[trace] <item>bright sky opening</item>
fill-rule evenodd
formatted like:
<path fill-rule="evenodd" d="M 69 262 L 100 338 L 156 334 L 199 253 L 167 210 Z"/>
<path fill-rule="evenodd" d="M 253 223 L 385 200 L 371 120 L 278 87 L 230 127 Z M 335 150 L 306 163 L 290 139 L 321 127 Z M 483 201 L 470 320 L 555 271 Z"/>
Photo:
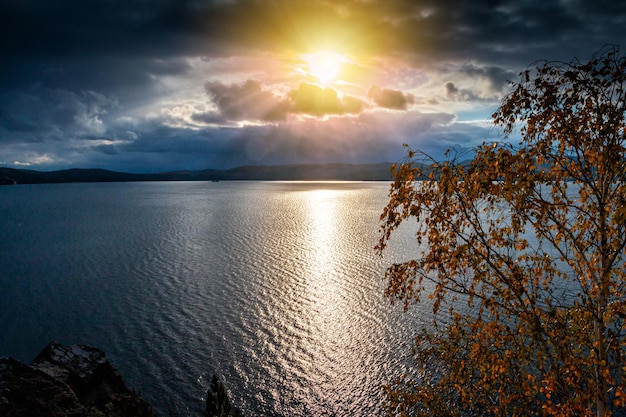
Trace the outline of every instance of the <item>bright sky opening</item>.
<path fill-rule="evenodd" d="M 335 80 L 339 74 L 342 64 L 346 59 L 345 57 L 339 54 L 331 52 L 324 51 L 308 55 L 306 58 L 309 64 L 310 73 L 318 79 L 320 83 L 325 84 Z"/>

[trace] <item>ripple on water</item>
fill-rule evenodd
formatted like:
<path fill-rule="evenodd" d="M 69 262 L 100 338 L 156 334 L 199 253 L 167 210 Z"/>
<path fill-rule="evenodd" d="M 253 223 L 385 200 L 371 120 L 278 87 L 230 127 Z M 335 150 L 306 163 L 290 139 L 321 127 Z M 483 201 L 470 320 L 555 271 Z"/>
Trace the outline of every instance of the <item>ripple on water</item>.
<path fill-rule="evenodd" d="M 414 327 L 421 325 L 421 313 L 403 314 L 382 298 L 384 265 L 391 260 L 382 260 L 372 251 L 377 239 L 378 215 L 386 201 L 387 184 L 363 183 L 218 183 L 69 184 L 65 187 L 40 186 L 35 193 L 16 194 L 9 208 L 0 197 L 0 210 L 16 210 L 12 221 L 0 220 L 0 230 L 13 244 L 0 247 L 0 261 L 10 276 L 0 277 L 3 293 L 15 297 L 25 293 L 17 283 L 28 282 L 30 300 L 11 300 L 0 294 L 0 306 L 39 303 L 49 311 L 61 310 L 63 314 L 51 315 L 48 331 L 27 340 L 22 350 L 36 349 L 51 339 L 100 345 L 133 386 L 151 401 L 163 417 L 201 415 L 204 393 L 214 372 L 223 376 L 236 404 L 251 416 L 379 416 L 383 399 L 380 387 L 408 368 L 407 356 Z M 35 332 L 34 323 L 47 317 L 21 318 L 0 308 L 0 327 Z M 7 338 L 0 339 L 0 355 L 13 353 Z M 47 222 L 51 210 L 58 221 L 53 225 Z M 400 248 L 390 256 L 404 256 L 406 249 Z M 19 207 L 29 207 L 29 213 L 16 213 Z M 44 281 L 43 273 L 56 278 Z M 40 242 L 55 242 L 52 248 Z M 27 247 L 31 257 L 23 256 Z"/>

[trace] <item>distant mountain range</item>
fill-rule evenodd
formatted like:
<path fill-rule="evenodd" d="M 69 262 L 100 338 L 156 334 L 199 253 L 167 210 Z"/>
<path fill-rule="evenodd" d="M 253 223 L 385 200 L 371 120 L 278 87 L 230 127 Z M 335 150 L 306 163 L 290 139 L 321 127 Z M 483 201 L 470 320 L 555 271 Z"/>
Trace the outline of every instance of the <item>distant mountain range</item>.
<path fill-rule="evenodd" d="M 149 174 L 138 174 L 119 172 L 100 169 L 71 169 L 48 172 L 22 169 L 0 168 L 0 185 L 54 183 L 83 182 L 113 182 L 136 181 L 201 181 L 256 180 L 330 180 L 381 181 L 390 180 L 390 171 L 391 163 L 361 164 L 348 164 L 334 163 L 328 164 L 258 166 L 243 166 L 226 170 L 177 171 Z"/>

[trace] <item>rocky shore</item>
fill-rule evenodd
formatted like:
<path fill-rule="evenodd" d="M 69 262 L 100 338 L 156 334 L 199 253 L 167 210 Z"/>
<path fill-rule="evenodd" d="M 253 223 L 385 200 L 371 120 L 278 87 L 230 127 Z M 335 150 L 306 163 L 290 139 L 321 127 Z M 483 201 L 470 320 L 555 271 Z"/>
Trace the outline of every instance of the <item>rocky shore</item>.
<path fill-rule="evenodd" d="M 0 358 L 0 417 L 120 417 L 125 416 L 156 417 L 152 407 L 137 393 L 128 389 L 119 373 L 107 360 L 103 351 L 93 347 L 81 345 L 64 346 L 57 343 L 51 343 L 39 353 L 30 366 L 12 358 Z"/>

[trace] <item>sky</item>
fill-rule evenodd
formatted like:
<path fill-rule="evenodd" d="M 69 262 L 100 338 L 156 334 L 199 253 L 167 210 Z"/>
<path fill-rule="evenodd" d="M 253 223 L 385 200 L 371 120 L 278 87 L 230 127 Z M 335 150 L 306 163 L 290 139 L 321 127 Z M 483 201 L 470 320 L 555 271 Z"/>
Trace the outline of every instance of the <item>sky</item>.
<path fill-rule="evenodd" d="M 178 170 L 225 169 L 240 166 L 338 162 L 349 163 L 395 162 L 407 155 L 403 143 L 439 159 L 449 147 L 463 151 L 503 137 L 493 125 L 491 117 L 521 71 L 540 60 L 559 61 L 586 60 L 608 43 L 626 49 L 626 1 L 620 0 L 240 0 L 0 0 L 0 166 L 48 171 L 69 168 L 102 168 L 128 172 L 157 172 Z"/>

